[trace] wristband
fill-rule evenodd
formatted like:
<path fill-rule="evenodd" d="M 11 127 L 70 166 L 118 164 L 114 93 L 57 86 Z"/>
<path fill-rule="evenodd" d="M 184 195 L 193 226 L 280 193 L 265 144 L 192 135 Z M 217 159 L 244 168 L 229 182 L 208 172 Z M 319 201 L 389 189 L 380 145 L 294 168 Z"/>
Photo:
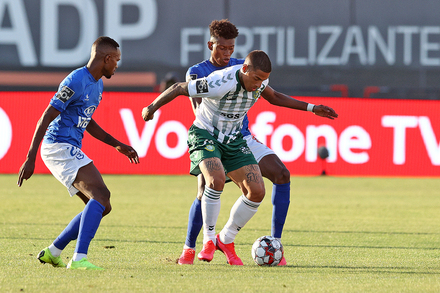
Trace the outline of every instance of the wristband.
<path fill-rule="evenodd" d="M 310 103 L 308 103 L 307 107 L 307 111 L 309 111 L 313 113 L 313 110 L 315 105 Z"/>

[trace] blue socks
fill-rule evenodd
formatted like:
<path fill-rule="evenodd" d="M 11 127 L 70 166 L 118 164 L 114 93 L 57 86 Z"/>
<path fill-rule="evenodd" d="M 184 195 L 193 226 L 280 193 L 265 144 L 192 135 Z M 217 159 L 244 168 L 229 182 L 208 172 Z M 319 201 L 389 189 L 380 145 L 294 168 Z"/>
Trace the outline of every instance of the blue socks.
<path fill-rule="evenodd" d="M 290 182 L 283 184 L 273 184 L 272 195 L 273 212 L 272 217 L 272 236 L 276 238 L 281 238 L 282 233 L 288 210 L 290 202 Z"/>
<path fill-rule="evenodd" d="M 78 235 L 82 212 L 80 213 L 74 217 L 68 225 L 56 239 L 53 243 L 55 247 L 61 250 L 63 250 L 70 242 L 71 241 L 77 239 Z"/>
<path fill-rule="evenodd" d="M 78 253 L 87 254 L 88 248 L 91 241 L 94 237 L 97 230 L 100 224 L 105 207 L 95 200 L 91 199 L 87 204 L 84 209 L 82 214 L 79 227 L 78 240 L 76 245 L 75 252 Z"/>
<path fill-rule="evenodd" d="M 201 229 L 203 225 L 201 206 L 201 201 L 196 198 L 193 203 L 190 209 L 188 220 L 187 236 L 186 238 L 185 245 L 191 248 L 195 248 L 196 246 L 196 241 Z"/>

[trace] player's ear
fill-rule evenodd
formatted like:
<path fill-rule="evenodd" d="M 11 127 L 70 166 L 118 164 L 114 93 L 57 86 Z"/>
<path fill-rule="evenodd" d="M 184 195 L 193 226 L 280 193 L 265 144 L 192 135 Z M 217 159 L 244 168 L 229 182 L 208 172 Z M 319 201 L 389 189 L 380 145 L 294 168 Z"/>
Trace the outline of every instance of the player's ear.
<path fill-rule="evenodd" d="M 104 57 L 104 63 L 109 63 L 111 56 L 110 54 L 106 54 Z"/>
<path fill-rule="evenodd" d="M 242 67 L 242 72 L 245 73 L 247 72 L 249 68 L 248 64 L 244 63 Z"/>
<path fill-rule="evenodd" d="M 213 42 L 209 41 L 207 43 L 209 50 L 211 50 L 212 52 L 213 48 Z"/>

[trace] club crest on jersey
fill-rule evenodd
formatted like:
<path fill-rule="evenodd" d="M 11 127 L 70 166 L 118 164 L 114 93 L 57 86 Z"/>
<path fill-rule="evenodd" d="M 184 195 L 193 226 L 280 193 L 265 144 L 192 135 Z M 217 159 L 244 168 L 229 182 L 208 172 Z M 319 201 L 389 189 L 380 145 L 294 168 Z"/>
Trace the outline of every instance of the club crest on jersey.
<path fill-rule="evenodd" d="M 212 145 L 208 145 L 204 148 L 208 151 L 213 152 L 215 149 L 216 148 Z"/>
<path fill-rule="evenodd" d="M 208 84 L 206 79 L 201 79 L 196 81 L 196 90 L 198 94 L 202 93 L 206 93 L 209 92 L 208 89 Z"/>
<path fill-rule="evenodd" d="M 74 94 L 75 92 L 73 90 L 66 86 L 63 86 L 61 90 L 56 94 L 56 98 L 60 100 L 60 101 L 64 103 L 70 99 Z"/>
<path fill-rule="evenodd" d="M 96 105 L 91 105 L 93 106 L 90 106 L 84 110 L 84 114 L 88 117 L 91 117 L 94 112 L 95 111 L 97 107 Z"/>
<path fill-rule="evenodd" d="M 266 86 L 264 85 L 261 86 L 261 87 L 252 93 L 254 99 L 258 99 L 261 95 L 261 94 L 264 90 Z"/>

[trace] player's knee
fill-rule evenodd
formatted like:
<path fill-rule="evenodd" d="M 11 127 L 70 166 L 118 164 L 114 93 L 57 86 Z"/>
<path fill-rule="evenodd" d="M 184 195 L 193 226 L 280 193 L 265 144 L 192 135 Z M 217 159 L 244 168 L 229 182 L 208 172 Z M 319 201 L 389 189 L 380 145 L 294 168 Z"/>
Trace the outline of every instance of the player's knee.
<path fill-rule="evenodd" d="M 256 202 L 261 202 L 264 198 L 265 194 L 265 190 L 264 185 L 259 185 L 254 187 L 249 191 L 247 198 L 251 201 Z"/>
<path fill-rule="evenodd" d="M 288 169 L 284 167 L 280 171 L 275 173 L 273 178 L 272 183 L 277 184 L 282 184 L 289 183 L 290 181 L 290 173 Z"/>
<path fill-rule="evenodd" d="M 224 176 L 219 176 L 210 178 L 210 180 L 206 180 L 206 178 L 205 177 L 206 183 L 206 185 L 204 185 L 214 190 L 221 191 L 223 190 L 226 178 L 224 174 L 221 174 Z"/>
<path fill-rule="evenodd" d="M 106 206 L 104 211 L 102 215 L 103 217 L 110 213 L 112 209 L 112 207 L 110 203 L 110 201 L 107 206 Z"/>
<path fill-rule="evenodd" d="M 110 207 L 110 197 L 111 193 L 110 192 L 106 186 L 104 186 L 102 187 L 96 188 L 93 192 L 93 198 L 96 200 L 105 207 Z"/>

